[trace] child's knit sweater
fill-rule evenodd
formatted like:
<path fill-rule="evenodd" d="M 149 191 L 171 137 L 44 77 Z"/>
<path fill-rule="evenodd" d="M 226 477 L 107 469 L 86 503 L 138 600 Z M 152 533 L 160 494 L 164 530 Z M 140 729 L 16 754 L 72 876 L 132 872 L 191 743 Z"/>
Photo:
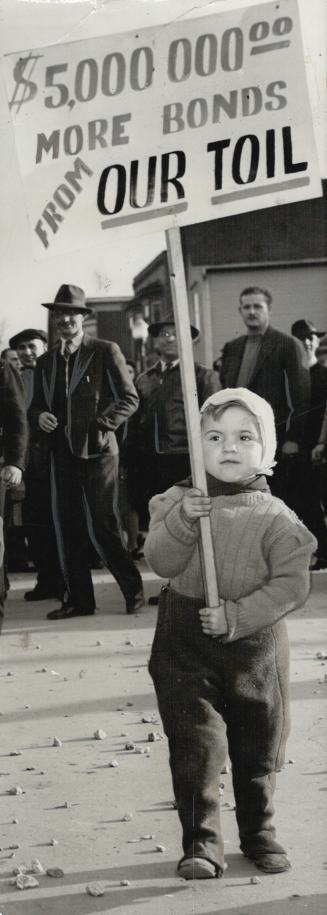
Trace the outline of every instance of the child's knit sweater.
<path fill-rule="evenodd" d="M 224 604 L 229 633 L 222 641 L 234 641 L 273 624 L 287 613 L 304 604 L 310 591 L 310 558 L 316 547 L 315 538 L 284 503 L 267 491 L 245 490 L 233 495 L 219 495 L 212 499 L 211 523 L 220 599 Z M 172 588 L 185 595 L 205 600 L 198 544 L 200 535 L 199 523 L 191 524 L 184 520 L 181 505 L 185 489 L 177 485 L 154 497 L 150 503 L 150 526 L 144 549 L 146 558 L 156 573 L 162 577 L 171 579 Z"/>

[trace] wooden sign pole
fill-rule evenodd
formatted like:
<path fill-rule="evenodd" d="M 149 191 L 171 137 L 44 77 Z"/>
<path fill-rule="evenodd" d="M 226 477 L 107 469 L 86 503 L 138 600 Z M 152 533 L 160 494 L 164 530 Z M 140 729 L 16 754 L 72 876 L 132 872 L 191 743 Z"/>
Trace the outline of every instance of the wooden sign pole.
<path fill-rule="evenodd" d="M 203 459 L 199 410 L 193 354 L 193 347 L 191 334 L 187 290 L 180 234 L 180 228 L 173 228 L 166 231 L 166 238 L 171 287 L 180 364 L 182 385 L 193 485 L 207 495 L 207 489 L 206 476 Z M 205 590 L 206 606 L 213 607 L 219 605 L 219 599 L 212 538 L 210 518 L 204 517 L 200 519 L 201 547 L 201 559 Z"/>

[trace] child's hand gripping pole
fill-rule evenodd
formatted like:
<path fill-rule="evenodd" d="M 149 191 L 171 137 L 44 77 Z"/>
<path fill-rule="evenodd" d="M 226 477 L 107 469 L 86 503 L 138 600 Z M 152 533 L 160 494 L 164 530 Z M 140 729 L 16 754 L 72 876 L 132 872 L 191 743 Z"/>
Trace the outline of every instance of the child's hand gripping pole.
<path fill-rule="evenodd" d="M 192 525 L 198 522 L 201 524 L 208 521 L 209 525 L 210 540 L 211 539 L 210 516 L 212 505 L 211 499 L 202 493 L 200 489 L 192 488 L 185 493 L 182 500 L 181 511 L 182 516 L 187 524 Z M 207 606 L 200 609 L 199 612 L 203 633 L 212 637 L 217 637 L 227 633 L 228 629 L 223 605 L 219 605 L 219 599 L 216 585 L 216 589 L 212 591 L 212 595 L 208 595 Z M 210 596 L 218 602 L 210 604 Z M 214 584 L 216 584 L 216 572 L 214 578 Z"/>

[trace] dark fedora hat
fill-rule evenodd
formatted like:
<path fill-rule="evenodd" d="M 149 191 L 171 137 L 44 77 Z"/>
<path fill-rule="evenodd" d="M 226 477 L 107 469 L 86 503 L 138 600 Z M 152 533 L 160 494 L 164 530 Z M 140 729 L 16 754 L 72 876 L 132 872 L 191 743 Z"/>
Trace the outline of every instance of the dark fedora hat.
<path fill-rule="evenodd" d="M 296 337 L 301 340 L 303 340 L 310 336 L 315 335 L 318 337 L 323 337 L 326 332 L 324 331 L 318 331 L 310 320 L 300 319 L 292 324 L 291 331 L 292 335 Z"/>
<path fill-rule="evenodd" d="M 86 305 L 86 300 L 84 291 L 80 287 L 70 284 L 62 284 L 57 293 L 53 302 L 49 303 L 42 303 L 43 306 L 53 311 L 66 309 L 75 310 L 77 313 L 88 314 L 92 313 L 92 308 Z"/>
<path fill-rule="evenodd" d="M 170 313 L 162 317 L 161 321 L 155 322 L 149 325 L 148 329 L 148 333 L 154 338 L 158 337 L 163 326 L 167 325 L 175 325 L 175 319 L 173 313 Z M 197 328 L 192 325 L 190 325 L 192 339 L 195 340 L 200 336 L 200 332 Z"/>
<path fill-rule="evenodd" d="M 47 334 L 44 330 L 32 328 L 24 329 L 11 337 L 9 341 L 9 348 L 14 349 L 22 343 L 24 342 L 28 342 L 35 339 L 39 339 L 45 343 L 47 343 Z"/>

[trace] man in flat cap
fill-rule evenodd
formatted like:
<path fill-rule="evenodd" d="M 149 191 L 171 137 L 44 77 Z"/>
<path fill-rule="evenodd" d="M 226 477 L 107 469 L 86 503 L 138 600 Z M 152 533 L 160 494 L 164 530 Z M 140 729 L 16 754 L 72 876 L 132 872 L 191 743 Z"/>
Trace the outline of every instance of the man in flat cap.
<path fill-rule="evenodd" d="M 36 601 L 63 596 L 65 589 L 59 563 L 55 534 L 52 520 L 50 482 L 50 466 L 48 449 L 44 448 L 39 430 L 30 430 L 27 464 L 24 476 L 25 490 L 25 497 L 22 504 L 22 511 L 24 530 L 28 543 L 30 555 L 34 563 L 37 575 L 36 585 L 23 596 L 26 601 Z M 28 410 L 32 402 L 34 389 L 34 376 L 38 358 L 47 351 L 47 333 L 43 329 L 25 328 L 13 336 L 8 343 L 16 350 L 22 366 L 20 373 L 24 388 L 26 409 Z"/>
<path fill-rule="evenodd" d="M 11 337 L 9 341 L 10 348 L 16 351 L 22 367 L 21 371 L 21 375 L 25 390 L 25 396 L 27 409 L 29 408 L 33 395 L 33 385 L 34 371 L 37 359 L 47 350 L 47 334 L 44 330 L 32 328 L 26 328 Z"/>
<path fill-rule="evenodd" d="M 90 539 L 101 558 L 117 580 L 125 599 L 127 613 L 136 613 L 143 603 L 143 590 L 141 576 L 123 545 L 118 510 L 118 447 L 115 432 L 136 410 L 138 403 L 137 394 L 128 372 L 123 354 L 116 343 L 94 338 L 83 332 L 83 320 L 92 310 L 87 306 L 83 290 L 75 285 L 62 284 L 53 302 L 43 304 L 50 312 L 60 338 L 55 347 L 40 358 L 36 366 L 34 395 L 30 410 L 32 425 L 41 430 L 51 449 L 51 476 L 53 515 L 61 564 L 69 597 L 58 610 L 51 611 L 47 616 L 52 620 L 93 614 L 95 610 L 94 592 L 88 559 Z"/>

